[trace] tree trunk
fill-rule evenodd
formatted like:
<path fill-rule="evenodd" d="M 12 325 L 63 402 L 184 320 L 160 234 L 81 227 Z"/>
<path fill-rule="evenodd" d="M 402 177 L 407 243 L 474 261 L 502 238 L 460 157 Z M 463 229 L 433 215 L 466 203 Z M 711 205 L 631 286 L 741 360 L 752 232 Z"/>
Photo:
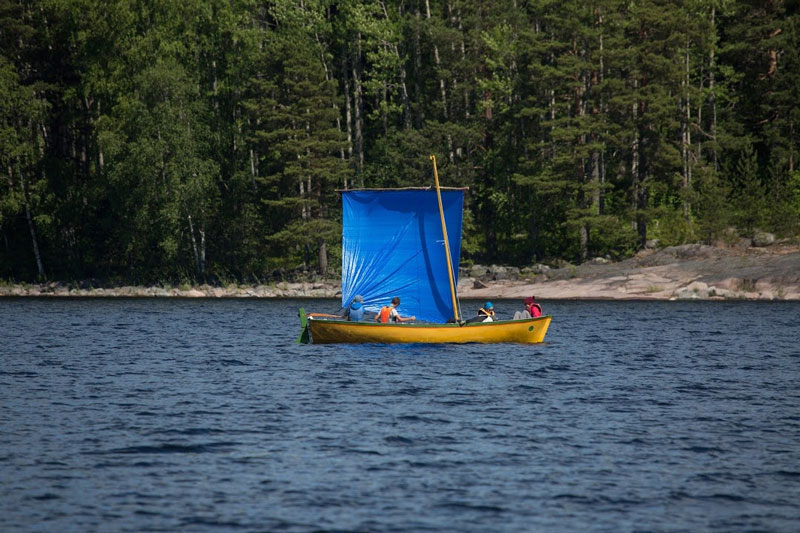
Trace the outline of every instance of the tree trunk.
<path fill-rule="evenodd" d="M 403 111 L 404 129 L 408 130 L 412 129 L 410 106 L 410 102 L 406 82 L 407 74 L 405 64 L 400 55 L 398 47 L 396 43 L 391 43 L 391 48 L 400 65 L 400 85 L 403 103 Z M 390 18 L 385 3 L 381 3 L 385 17 L 388 21 Z M 401 7 L 400 12 L 400 16 L 403 17 L 403 12 Z"/>
<path fill-rule="evenodd" d="M 319 253 L 319 273 L 324 276 L 328 270 L 328 260 L 326 243 L 322 237 L 318 237 Z"/>
<path fill-rule="evenodd" d="M 325 52 L 326 50 L 317 32 L 315 32 L 315 39 L 319 48 L 321 60 L 325 74 L 325 81 L 331 81 L 332 76 L 328 67 Z M 335 110 L 337 131 L 342 131 L 341 114 L 338 105 L 335 100 L 331 107 Z M 340 157 L 342 161 L 345 161 L 345 153 L 344 148 L 340 148 Z M 347 177 L 345 176 L 343 180 L 343 188 L 348 189 Z"/>
<path fill-rule="evenodd" d="M 407 75 L 405 63 L 401 61 L 400 76 L 400 83 L 403 102 L 403 108 L 404 130 L 412 130 L 412 122 L 410 102 L 410 98 L 408 93 L 406 81 Z M 396 57 L 400 60 L 399 49 L 395 43 L 393 46 Z"/>
<path fill-rule="evenodd" d="M 249 151 L 251 172 L 251 183 L 254 191 L 258 190 L 257 189 L 256 181 L 257 173 L 257 157 L 255 152 L 252 147 Z"/>
<path fill-rule="evenodd" d="M 381 116 L 381 120 L 383 131 L 384 137 L 388 137 L 388 105 L 379 105 L 382 110 Z M 383 81 L 381 89 L 381 97 L 382 101 L 381 104 L 388 103 L 388 91 L 387 84 Z"/>
<path fill-rule="evenodd" d="M 580 162 L 580 184 L 578 196 L 578 207 L 583 211 L 587 209 L 586 185 L 589 180 L 585 155 L 585 148 L 587 140 L 587 135 L 585 131 L 579 137 L 579 145 L 581 152 L 580 157 L 576 159 Z M 587 110 L 587 98 L 589 81 L 585 71 L 581 68 L 582 72 L 576 73 L 578 78 L 581 82 L 580 86 L 576 90 L 576 98 L 575 103 L 577 107 L 577 114 L 582 124 Z M 582 263 L 588 259 L 589 233 L 590 229 L 588 221 L 584 221 L 580 227 L 580 251 Z M 577 42 L 574 40 L 573 49 L 576 55 L 578 55 Z"/>
<path fill-rule="evenodd" d="M 19 161 L 17 161 L 20 185 L 22 192 L 26 219 L 32 241 L 32 246 L 39 276 L 41 279 L 45 279 L 45 273 L 40 251 L 34 223 L 30 207 L 25 179 L 21 170 Z"/>
<path fill-rule="evenodd" d="M 421 72 L 422 70 L 422 57 L 420 31 L 421 23 L 421 15 L 419 9 L 419 5 L 415 2 L 415 11 L 414 15 L 417 21 L 414 27 L 414 69 L 415 75 L 413 76 L 414 90 L 415 97 L 419 98 L 422 93 L 422 86 L 420 82 L 422 78 Z M 417 111 L 414 117 L 416 127 L 421 129 L 425 119 L 424 110 L 424 106 L 416 106 Z"/>
<path fill-rule="evenodd" d="M 347 53 L 342 53 L 342 68 L 345 98 L 345 117 L 347 141 L 347 158 L 351 165 L 354 163 L 353 154 L 353 126 L 350 87 L 350 80 L 347 62 Z M 349 187 L 345 186 L 345 190 Z"/>
<path fill-rule="evenodd" d="M 310 204 L 313 198 L 312 193 L 312 180 L 310 171 L 306 177 L 307 182 L 306 185 L 306 193 L 309 201 L 309 205 L 307 209 L 307 217 L 310 218 L 313 216 L 312 211 L 312 207 Z M 321 207 L 318 201 L 317 206 Z"/>
<path fill-rule="evenodd" d="M 434 42 L 433 46 L 434 52 L 434 61 L 439 81 L 440 94 L 442 102 L 443 117 L 445 122 L 449 121 L 449 115 L 447 101 L 447 93 L 446 82 L 440 71 L 441 63 L 438 46 Z M 448 131 L 447 135 L 448 153 L 449 162 L 453 163 L 455 159 L 452 136 Z M 426 12 L 426 17 L 429 21 L 431 17 L 429 0 L 425 0 Z"/>
<path fill-rule="evenodd" d="M 448 116 L 446 83 L 443 77 L 439 76 L 439 80 L 440 96 L 442 101 L 443 111 L 443 115 L 446 121 Z M 440 69 L 441 64 L 438 45 L 434 43 L 433 45 L 435 66 L 438 74 Z M 429 0 L 425 0 L 426 12 L 426 17 L 429 21 L 431 18 Z"/>
<path fill-rule="evenodd" d="M 589 225 L 586 223 L 582 223 L 579 228 L 580 255 L 581 261 L 583 263 L 587 261 L 588 255 L 588 243 Z"/>
<path fill-rule="evenodd" d="M 200 259 L 199 263 L 200 269 L 200 273 L 204 281 L 205 281 L 206 252 L 206 236 L 203 224 L 202 223 L 198 229 L 200 236 Z"/>
<path fill-rule="evenodd" d="M 357 161 L 357 165 L 356 169 L 360 188 L 364 187 L 363 177 L 364 157 L 363 135 L 362 131 L 363 109 L 362 91 L 360 57 L 361 57 L 361 34 L 359 31 L 357 39 L 357 46 L 352 69 L 354 84 L 354 118 L 355 146 Z"/>
<path fill-rule="evenodd" d="M 704 94 L 705 76 L 704 61 L 700 61 L 699 66 L 699 83 L 697 93 L 697 101 L 695 106 L 696 110 L 695 115 L 694 127 L 701 131 L 702 131 L 703 119 L 703 106 L 705 105 Z M 702 161 L 703 153 L 703 142 L 699 142 L 695 145 L 694 154 L 694 161 L 698 162 Z M 690 129 L 692 126 L 690 123 Z"/>
<path fill-rule="evenodd" d="M 88 181 L 90 176 L 89 147 L 89 138 L 93 123 L 91 110 L 92 102 L 87 96 L 84 96 L 83 101 L 84 105 L 85 119 L 81 134 L 81 166 L 82 178 Z"/>
<path fill-rule="evenodd" d="M 600 175 L 600 152 L 597 150 L 593 150 L 591 156 L 591 172 L 592 194 L 592 201 L 591 212 L 595 215 L 600 215 L 601 192 Z"/>
<path fill-rule="evenodd" d="M 257 192 L 257 182 L 256 180 L 259 174 L 259 154 L 252 146 L 249 150 L 249 155 L 251 171 L 251 184 L 254 192 Z M 256 128 L 258 128 L 260 124 L 260 119 L 256 119 Z M 247 118 L 248 127 L 250 127 L 250 118 Z"/>
<path fill-rule="evenodd" d="M 405 130 L 412 130 L 412 121 L 410 99 L 407 88 L 406 81 L 407 73 L 404 65 L 401 69 L 401 86 L 403 98 L 403 102 L 404 126 Z M 399 58 L 399 52 L 395 45 L 395 50 Z"/>
<path fill-rule="evenodd" d="M 461 11 L 459 8 L 457 14 L 458 25 L 457 26 L 461 37 L 460 40 L 460 46 L 461 60 L 466 63 L 466 46 L 464 36 L 464 31 L 462 22 Z M 467 121 L 470 117 L 469 101 L 470 84 L 465 82 L 463 91 L 464 103 L 464 117 Z M 453 90 L 457 92 L 458 82 L 457 78 L 454 78 Z M 458 154 L 460 157 L 461 148 L 458 148 Z M 483 12 L 482 16 L 486 14 Z"/>
<path fill-rule="evenodd" d="M 642 184 L 639 184 L 638 191 L 638 196 L 636 220 L 636 227 L 639 238 L 639 244 L 641 248 L 645 248 L 647 241 L 647 220 L 644 214 L 644 210 L 648 204 L 649 200 L 649 194 L 646 187 Z"/>
<path fill-rule="evenodd" d="M 601 181 L 603 174 L 601 170 L 602 160 L 602 155 L 600 150 L 595 148 L 592 152 L 591 159 L 592 204 L 592 212 L 596 215 L 602 215 L 602 186 Z M 599 59 L 599 63 L 598 70 L 594 71 L 592 78 L 593 86 L 597 87 L 603 82 L 603 75 L 604 61 L 603 54 L 604 50 L 603 45 L 603 36 L 602 31 L 599 31 L 599 41 L 598 45 Z M 593 114 L 598 121 L 605 108 L 602 93 L 599 98 L 599 106 L 595 105 L 593 108 Z M 595 7 L 595 24 L 598 28 L 602 26 L 603 20 L 599 7 Z M 593 133 L 592 136 L 594 143 L 598 143 L 597 135 Z"/>
<path fill-rule="evenodd" d="M 647 235 L 647 220 L 645 212 L 649 202 L 649 193 L 646 186 L 647 174 L 646 166 L 647 162 L 643 157 L 642 151 L 639 148 L 642 137 L 637 124 L 636 129 L 636 166 L 637 170 L 634 176 L 635 203 L 634 207 L 635 211 L 635 228 L 639 237 L 639 244 L 640 248 L 646 247 Z"/>
<path fill-rule="evenodd" d="M 199 277 L 201 273 L 200 261 L 199 256 L 192 219 L 191 215 L 187 215 L 188 222 L 190 231 L 190 237 L 192 245 L 194 260 L 196 269 L 196 273 Z"/>
<path fill-rule="evenodd" d="M 634 79 L 634 102 L 632 106 L 633 137 L 631 149 L 631 177 L 633 188 L 631 201 L 634 212 L 637 210 L 640 184 L 639 167 L 640 160 L 639 147 L 638 114 L 638 96 L 636 96 L 638 92 L 638 80 Z M 638 230 L 637 217 L 632 222 L 632 226 L 634 230 Z"/>
<path fill-rule="evenodd" d="M 789 172 L 790 176 L 794 171 L 794 138 L 793 119 L 791 116 L 789 119 L 789 154 L 788 158 Z"/>
<path fill-rule="evenodd" d="M 715 45 L 712 39 L 711 48 L 709 54 L 709 94 L 712 116 L 711 128 L 712 150 L 712 159 L 715 172 L 719 172 L 717 137 L 717 111 L 715 93 Z M 715 13 L 715 7 L 711 8 L 711 17 L 712 37 L 716 38 Z"/>
<path fill-rule="evenodd" d="M 690 125 L 691 121 L 691 105 L 689 92 L 690 88 L 689 53 L 689 42 L 687 41 L 684 56 L 684 78 L 681 84 L 683 88 L 682 106 L 684 111 L 681 122 L 681 145 L 682 167 L 682 186 L 684 191 L 688 190 L 691 184 L 691 166 L 690 161 L 691 139 Z M 688 221 L 690 217 L 690 204 L 685 199 L 682 203 L 682 211 L 684 219 Z"/>
<path fill-rule="evenodd" d="M 97 143 L 98 155 L 98 161 L 99 173 L 102 174 L 104 170 L 104 155 L 100 143 Z M 102 101 L 98 101 L 97 110 L 98 118 L 102 116 L 101 105 Z"/>
<path fill-rule="evenodd" d="M 301 200 L 301 218 L 304 220 L 310 217 L 309 216 L 307 210 L 307 205 L 305 201 L 306 192 L 305 189 L 305 184 L 302 177 L 298 180 L 299 190 L 299 196 Z M 299 154 L 298 157 L 299 160 Z"/>

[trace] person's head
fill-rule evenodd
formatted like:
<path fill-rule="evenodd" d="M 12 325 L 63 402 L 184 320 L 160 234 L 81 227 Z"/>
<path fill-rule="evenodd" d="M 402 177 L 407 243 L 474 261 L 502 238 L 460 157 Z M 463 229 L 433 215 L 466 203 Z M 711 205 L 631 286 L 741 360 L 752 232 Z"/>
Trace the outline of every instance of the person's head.
<path fill-rule="evenodd" d="M 493 310 L 493 304 L 490 302 L 486 302 L 484 306 L 484 309 L 489 310 Z"/>
<path fill-rule="evenodd" d="M 401 301 L 399 297 L 394 297 L 393 299 L 392 297 L 391 303 L 394 307 L 398 307 L 400 305 Z"/>
<path fill-rule="evenodd" d="M 352 302 L 351 303 L 351 308 L 354 309 L 358 309 L 362 307 L 363 303 L 363 297 L 360 295 L 355 295 Z"/>
<path fill-rule="evenodd" d="M 532 297 L 526 297 L 524 301 L 525 305 L 528 306 L 532 305 L 535 301 L 535 296 L 530 296 Z"/>

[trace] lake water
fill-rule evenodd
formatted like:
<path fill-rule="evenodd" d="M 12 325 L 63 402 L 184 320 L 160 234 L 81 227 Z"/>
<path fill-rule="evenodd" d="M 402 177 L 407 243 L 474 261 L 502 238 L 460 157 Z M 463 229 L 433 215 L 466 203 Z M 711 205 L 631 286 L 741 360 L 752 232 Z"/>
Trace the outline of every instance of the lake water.
<path fill-rule="evenodd" d="M 297 345 L 299 304 L 323 313 L 337 310 L 333 300 L 5 299 L 0 308 L 0 531 L 365 531 L 800 531 L 800 302 L 543 302 L 554 318 L 544 345 L 505 345 Z M 500 315 L 511 315 L 522 302 L 494 302 Z M 479 302 L 462 302 L 466 311 Z"/>

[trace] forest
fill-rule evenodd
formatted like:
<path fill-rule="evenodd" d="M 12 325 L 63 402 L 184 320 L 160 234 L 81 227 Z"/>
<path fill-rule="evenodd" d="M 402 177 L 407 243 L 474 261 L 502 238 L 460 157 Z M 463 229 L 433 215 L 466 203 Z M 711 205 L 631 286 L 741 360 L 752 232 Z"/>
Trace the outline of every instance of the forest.
<path fill-rule="evenodd" d="M 800 119 L 800 3 L 796 0 L 558 0 L 0 0 L 0 280 L 13 283 L 93 279 L 129 284 L 172 282 L 265 282 L 304 273 L 336 277 L 341 261 L 341 189 L 433 185 L 430 154 L 437 155 L 441 185 L 466 187 L 461 263 L 524 265 L 552 261 L 583 262 L 595 257 L 624 258 L 645 247 L 739 239 L 764 230 L 786 239 L 800 236 L 800 169 L 797 162 Z"/>

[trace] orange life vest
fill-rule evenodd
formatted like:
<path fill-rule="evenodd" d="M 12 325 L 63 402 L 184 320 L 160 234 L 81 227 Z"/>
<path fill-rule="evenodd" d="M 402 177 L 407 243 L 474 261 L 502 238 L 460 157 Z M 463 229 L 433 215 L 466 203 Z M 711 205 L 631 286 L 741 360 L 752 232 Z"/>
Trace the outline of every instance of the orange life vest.
<path fill-rule="evenodd" d="M 389 321 L 390 313 L 393 308 L 390 306 L 385 306 L 381 308 L 379 315 L 379 322 L 384 323 L 388 323 Z"/>

